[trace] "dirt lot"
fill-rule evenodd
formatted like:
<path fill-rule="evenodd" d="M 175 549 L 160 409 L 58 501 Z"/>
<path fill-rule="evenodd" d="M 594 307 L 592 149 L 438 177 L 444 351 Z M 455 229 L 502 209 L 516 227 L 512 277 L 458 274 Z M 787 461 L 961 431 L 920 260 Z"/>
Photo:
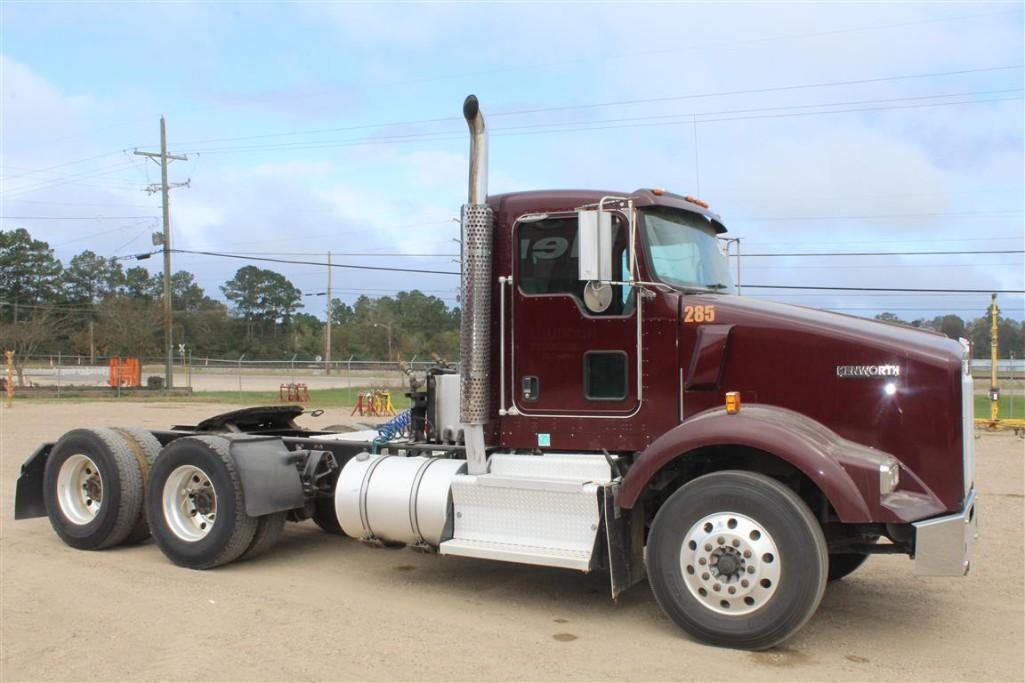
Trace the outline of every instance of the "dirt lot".
<path fill-rule="evenodd" d="M 0 680 L 252 680 L 336 679 L 524 680 L 687 679 L 780 680 L 1021 680 L 1025 677 L 1023 583 L 1023 442 L 1009 435 L 984 435 L 977 443 L 982 535 L 967 579 L 918 579 L 906 557 L 877 556 L 855 575 L 830 587 L 815 618 L 781 649 L 757 654 L 711 649 L 687 640 L 659 611 L 646 586 L 637 586 L 614 605 L 608 597 L 605 576 L 368 548 L 356 542 L 324 534 L 311 524 L 289 525 L 281 544 L 267 557 L 204 573 L 171 566 L 152 544 L 97 553 L 74 551 L 58 541 L 45 518 L 13 523 L 13 494 L 20 464 L 36 445 L 76 426 L 133 424 L 158 427 L 194 420 L 218 410 L 211 405 L 24 403 L 0 412 L 0 599 Z M 343 410 L 318 419 L 340 423 Z"/>

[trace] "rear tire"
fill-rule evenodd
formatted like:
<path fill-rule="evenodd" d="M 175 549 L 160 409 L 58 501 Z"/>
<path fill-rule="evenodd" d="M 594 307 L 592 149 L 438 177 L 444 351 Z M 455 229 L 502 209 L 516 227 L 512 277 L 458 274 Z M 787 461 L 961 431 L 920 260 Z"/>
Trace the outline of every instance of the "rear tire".
<path fill-rule="evenodd" d="M 143 506 L 143 476 L 138 462 L 123 438 L 110 428 L 74 429 L 61 437 L 50 452 L 46 462 L 43 489 L 45 505 L 53 529 L 66 544 L 82 550 L 97 550 L 115 546 L 125 541 L 137 523 Z"/>
<path fill-rule="evenodd" d="M 149 478 L 150 471 L 162 447 L 159 441 L 148 431 L 138 428 L 117 428 L 113 429 L 120 434 L 139 463 L 142 476 L 142 489 L 145 491 Z M 126 544 L 139 544 L 150 537 L 150 532 L 143 504 L 140 508 L 138 520 L 125 541 Z"/>
<path fill-rule="evenodd" d="M 147 519 L 155 542 L 164 554 L 175 564 L 194 569 L 208 569 L 228 563 L 239 558 L 252 544 L 259 525 L 258 519 L 247 516 L 240 480 L 225 437 L 203 435 L 179 438 L 163 449 L 153 468 L 147 489 L 146 506 Z"/>
<path fill-rule="evenodd" d="M 312 519 L 322 530 L 328 533 L 336 535 L 345 535 L 340 525 L 335 506 L 334 495 L 328 497 L 322 496 L 317 496 L 313 502 L 313 512 Z M 334 492 L 341 469 L 340 467 L 330 474 L 330 483 L 329 490 Z"/>
<path fill-rule="evenodd" d="M 252 541 L 250 545 L 239 559 L 244 560 L 256 558 L 267 553 L 276 545 L 283 531 L 287 513 L 283 512 L 269 514 L 258 518 L 258 525 Z"/>
<path fill-rule="evenodd" d="M 778 644 L 800 629 L 814 613 L 824 592 L 828 570 L 826 542 L 821 527 L 805 503 L 793 491 L 768 476 L 744 471 L 721 471 L 693 479 L 670 496 L 657 513 L 648 538 L 647 564 L 649 581 L 658 604 L 675 623 L 692 636 L 708 644 L 760 651 Z"/>

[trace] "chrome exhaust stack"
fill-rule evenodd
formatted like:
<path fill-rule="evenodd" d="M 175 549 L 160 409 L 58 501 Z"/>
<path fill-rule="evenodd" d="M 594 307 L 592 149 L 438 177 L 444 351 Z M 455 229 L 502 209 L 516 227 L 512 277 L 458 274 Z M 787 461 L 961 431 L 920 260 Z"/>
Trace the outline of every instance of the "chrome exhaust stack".
<path fill-rule="evenodd" d="M 464 429 L 469 474 L 484 474 L 487 470 L 483 431 L 490 415 L 490 347 L 492 260 L 494 223 L 493 211 L 487 204 L 487 164 L 488 150 L 486 125 L 476 97 L 470 94 L 464 102 L 463 113 L 470 132 L 470 154 L 468 203 L 462 207 L 461 220 L 462 259 L 460 353 L 461 357 L 460 380 L 460 421 L 466 425 Z"/>

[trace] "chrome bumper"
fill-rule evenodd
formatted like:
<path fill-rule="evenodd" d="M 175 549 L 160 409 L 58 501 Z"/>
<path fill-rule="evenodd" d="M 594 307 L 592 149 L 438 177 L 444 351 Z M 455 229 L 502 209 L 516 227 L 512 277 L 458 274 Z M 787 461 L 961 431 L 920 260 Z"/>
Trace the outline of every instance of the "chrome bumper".
<path fill-rule="evenodd" d="M 978 524 L 976 510 L 976 492 L 974 487 L 969 493 L 962 511 L 953 514 L 912 523 L 916 532 L 914 566 L 915 574 L 927 576 L 965 576 L 970 568 L 970 558 L 974 544 L 978 536 Z"/>

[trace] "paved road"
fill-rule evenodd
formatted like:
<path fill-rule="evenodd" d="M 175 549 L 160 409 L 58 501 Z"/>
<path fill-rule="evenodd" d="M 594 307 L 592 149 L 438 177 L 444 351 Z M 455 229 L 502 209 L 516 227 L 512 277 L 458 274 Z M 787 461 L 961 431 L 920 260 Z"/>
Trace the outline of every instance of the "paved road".
<path fill-rule="evenodd" d="M 755 654 L 714 649 L 689 641 L 661 614 L 644 584 L 611 603 L 605 576 L 363 547 L 355 541 L 326 535 L 309 523 L 289 526 L 280 545 L 269 556 L 204 573 L 171 566 L 152 544 L 93 553 L 71 550 L 56 538 L 45 519 L 12 522 L 12 492 L 21 461 L 41 439 L 53 439 L 76 425 L 133 424 L 155 427 L 198 419 L 219 407 L 163 404 L 93 403 L 21 404 L 0 413 L 0 508 L 3 512 L 0 533 L 0 651 L 0 680 L 297 680 L 523 680 L 692 679 L 742 681 L 765 680 L 1023 680 L 1023 442 L 1009 435 L 983 435 L 977 443 L 982 535 L 970 578 L 924 579 L 913 577 L 907 558 L 876 556 L 854 575 L 830 587 L 815 618 L 794 638 L 776 650 Z M 343 410 L 318 419 L 342 423 Z"/>

